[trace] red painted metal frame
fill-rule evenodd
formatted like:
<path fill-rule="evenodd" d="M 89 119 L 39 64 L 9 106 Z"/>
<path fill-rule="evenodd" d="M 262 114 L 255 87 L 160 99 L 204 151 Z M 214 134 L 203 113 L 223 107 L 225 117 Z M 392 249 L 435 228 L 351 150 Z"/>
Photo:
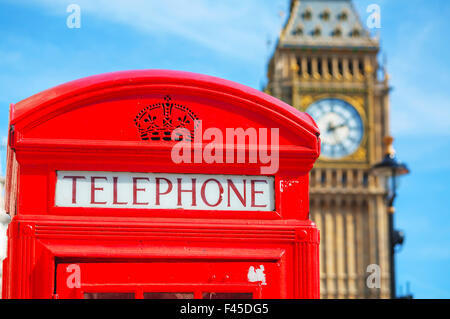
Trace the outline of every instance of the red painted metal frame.
<path fill-rule="evenodd" d="M 167 292 L 192 293 L 195 299 L 202 299 L 202 292 L 237 293 L 251 293 L 255 299 L 262 299 L 263 286 L 259 283 L 250 283 L 240 277 L 240 266 L 235 262 L 214 263 L 213 267 L 201 267 L 207 265 L 203 262 L 190 262 L 158 262 L 135 264 L 137 263 L 124 263 L 120 264 L 108 263 L 99 264 L 89 263 L 82 264 L 81 272 L 85 274 L 91 272 L 83 277 L 88 277 L 79 288 L 71 289 L 66 284 L 68 276 L 66 269 L 70 264 L 57 264 L 57 293 L 60 298 L 82 298 L 85 292 L 95 293 L 122 292 L 133 292 L 137 299 L 142 299 L 145 292 Z M 197 275 L 194 282 L 186 281 L 186 273 L 196 273 Z M 103 278 L 99 278 L 99 267 L 104 278 L 114 277 L 114 283 L 105 283 Z M 279 297 L 280 291 L 275 290 L 272 297 Z M 232 274 L 233 276 L 224 274 Z M 280 285 L 272 285 L 276 287 Z"/>
<path fill-rule="evenodd" d="M 309 219 L 308 174 L 320 152 L 319 132 L 314 122 L 309 116 L 270 96 L 239 84 L 198 74 L 170 71 L 128 71 L 101 75 L 70 82 L 38 94 L 11 106 L 6 185 L 6 210 L 13 218 L 8 231 L 8 255 L 4 263 L 3 298 L 51 298 L 57 296 L 56 277 L 58 264 L 68 263 L 119 262 L 138 263 L 160 260 L 170 261 L 215 262 L 244 261 L 257 263 L 270 261 L 280 264 L 278 270 L 265 274 L 270 278 L 281 278 L 276 286 L 262 286 L 260 297 L 289 298 L 319 298 L 319 279 L 318 256 L 319 233 L 316 227 Z M 259 175 L 262 163 L 208 164 L 203 163 L 175 164 L 171 161 L 170 152 L 173 142 L 142 142 L 133 121 L 136 114 L 147 105 L 160 101 L 168 94 L 178 103 L 189 107 L 202 121 L 204 128 L 217 127 L 225 132 L 225 128 L 280 128 L 280 168 L 275 175 L 275 212 L 218 211 L 81 208 L 54 207 L 56 171 L 60 170 Z"/>

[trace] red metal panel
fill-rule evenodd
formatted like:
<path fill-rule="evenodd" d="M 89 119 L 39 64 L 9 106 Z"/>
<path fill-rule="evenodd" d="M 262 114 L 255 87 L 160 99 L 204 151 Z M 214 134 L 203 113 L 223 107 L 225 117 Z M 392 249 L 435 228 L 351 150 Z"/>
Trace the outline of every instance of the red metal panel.
<path fill-rule="evenodd" d="M 57 271 L 57 293 L 60 298 L 81 297 L 87 292 L 93 293 L 106 292 L 131 292 L 135 294 L 135 298 L 144 297 L 138 295 L 152 292 L 191 293 L 193 297 L 202 298 L 202 294 L 207 292 L 218 293 L 251 293 L 254 298 L 280 298 L 279 283 L 279 264 L 261 261 L 265 265 L 266 276 L 273 281 L 270 286 L 259 282 L 248 282 L 247 276 L 248 270 L 256 262 L 210 262 L 202 260 L 198 262 L 181 260 L 183 261 L 169 262 L 165 261 L 148 263 L 86 263 L 58 264 Z M 72 268 L 78 269 L 80 276 L 80 287 L 74 286 L 72 279 L 73 275 Z"/>

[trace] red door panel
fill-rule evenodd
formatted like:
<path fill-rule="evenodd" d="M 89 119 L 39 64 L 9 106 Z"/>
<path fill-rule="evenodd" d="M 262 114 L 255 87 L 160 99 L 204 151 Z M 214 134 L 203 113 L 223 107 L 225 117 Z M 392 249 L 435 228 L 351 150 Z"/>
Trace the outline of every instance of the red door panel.
<path fill-rule="evenodd" d="M 59 298 L 112 299 L 234 299 L 269 298 L 280 298 L 279 292 L 280 282 L 280 264 L 273 262 L 208 261 L 186 262 L 176 261 L 172 262 L 118 263 L 63 263 L 57 265 L 56 291 Z"/>

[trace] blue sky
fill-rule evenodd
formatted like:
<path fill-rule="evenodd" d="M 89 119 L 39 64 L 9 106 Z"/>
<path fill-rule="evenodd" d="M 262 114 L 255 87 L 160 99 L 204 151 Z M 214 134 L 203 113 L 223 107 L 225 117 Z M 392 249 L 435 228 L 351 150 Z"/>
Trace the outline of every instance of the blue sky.
<path fill-rule="evenodd" d="M 201 0 L 129 0 L 125 1 L 93 0 L 0 0 L 0 137 L 6 136 L 8 124 L 8 106 L 42 90 L 78 78 L 111 71 L 134 69 L 176 69 L 213 75 L 248 85 L 260 90 L 265 81 L 266 64 L 287 13 L 288 0 L 229 0 L 225 1 Z M 391 95 L 392 131 L 398 156 L 410 166 L 413 173 L 402 180 L 397 201 L 396 226 L 406 232 L 407 238 L 403 250 L 397 255 L 398 285 L 403 286 L 408 280 L 415 296 L 419 298 L 450 298 L 450 186 L 450 104 L 450 46 L 448 42 L 450 27 L 450 0 L 355 0 L 355 4 L 363 21 L 368 18 L 367 5 L 374 3 L 381 6 L 381 26 L 380 33 L 382 50 L 386 55 L 393 88 Z M 81 6 L 81 29 L 68 29 L 66 8 L 71 2 Z M 2 168 L 6 151 L 2 147 Z"/>

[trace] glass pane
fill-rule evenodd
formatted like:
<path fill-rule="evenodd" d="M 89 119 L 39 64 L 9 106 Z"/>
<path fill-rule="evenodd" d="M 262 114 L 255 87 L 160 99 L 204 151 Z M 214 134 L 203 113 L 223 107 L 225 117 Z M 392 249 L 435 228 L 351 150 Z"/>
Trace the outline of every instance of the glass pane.
<path fill-rule="evenodd" d="M 135 298 L 134 293 L 116 292 L 105 292 L 99 293 L 93 292 L 91 293 L 84 293 L 84 299 L 133 299 Z"/>
<path fill-rule="evenodd" d="M 221 293 L 209 292 L 205 292 L 201 295 L 203 299 L 253 299 L 253 294 L 251 293 Z"/>
<path fill-rule="evenodd" d="M 144 299 L 194 299 L 194 293 L 171 292 L 170 292 L 144 292 Z"/>

